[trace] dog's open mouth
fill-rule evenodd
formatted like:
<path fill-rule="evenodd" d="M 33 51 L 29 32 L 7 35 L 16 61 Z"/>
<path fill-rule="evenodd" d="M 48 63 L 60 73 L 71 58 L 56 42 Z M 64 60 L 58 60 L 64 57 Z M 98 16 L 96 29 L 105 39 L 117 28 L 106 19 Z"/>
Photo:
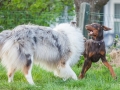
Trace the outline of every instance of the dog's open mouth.
<path fill-rule="evenodd" d="M 88 34 L 91 35 L 93 35 L 93 31 L 88 29 L 86 30 L 88 30 Z"/>
<path fill-rule="evenodd" d="M 92 36 L 93 32 L 94 31 L 89 31 L 89 35 L 90 33 Z"/>
<path fill-rule="evenodd" d="M 85 27 L 87 31 L 88 29 L 88 34 L 91 36 L 94 34 L 91 26 L 87 25 Z"/>

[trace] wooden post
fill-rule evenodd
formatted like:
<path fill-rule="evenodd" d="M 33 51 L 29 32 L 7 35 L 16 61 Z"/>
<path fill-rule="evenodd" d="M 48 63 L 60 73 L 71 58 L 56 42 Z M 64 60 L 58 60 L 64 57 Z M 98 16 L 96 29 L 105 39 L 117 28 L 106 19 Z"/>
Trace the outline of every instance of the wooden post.
<path fill-rule="evenodd" d="M 87 38 L 88 38 L 87 30 L 85 30 L 85 25 L 87 24 L 89 16 L 90 8 L 90 4 L 89 4 L 85 2 L 83 2 L 80 7 L 79 16 L 80 17 L 79 22 L 79 26 L 82 31 L 83 35 Z"/>

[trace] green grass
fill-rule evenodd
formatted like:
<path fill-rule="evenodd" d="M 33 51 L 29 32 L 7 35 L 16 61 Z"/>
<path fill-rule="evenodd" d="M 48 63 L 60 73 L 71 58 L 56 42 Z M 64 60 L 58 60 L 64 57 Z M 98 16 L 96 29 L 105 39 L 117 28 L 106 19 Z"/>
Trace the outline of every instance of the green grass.
<path fill-rule="evenodd" d="M 98 63 L 94 63 L 88 72 L 86 73 L 86 77 L 84 79 L 75 81 L 71 79 L 67 80 L 68 81 L 63 81 L 63 80 L 59 78 L 54 76 L 53 73 L 47 72 L 39 67 L 34 65 L 33 68 L 32 73 L 34 81 L 36 85 L 29 85 L 25 78 L 21 72 L 16 72 L 14 78 L 14 82 L 10 83 L 7 82 L 7 77 L 5 69 L 0 65 L 0 90 L 120 90 L 120 77 L 119 79 L 120 73 L 120 68 L 116 67 L 113 67 L 117 75 L 118 79 L 116 80 L 113 79 L 110 74 L 108 69 L 105 66 L 101 65 L 101 67 Z M 77 65 L 73 67 L 73 69 L 78 76 L 81 70 L 82 64 L 78 69 Z"/>

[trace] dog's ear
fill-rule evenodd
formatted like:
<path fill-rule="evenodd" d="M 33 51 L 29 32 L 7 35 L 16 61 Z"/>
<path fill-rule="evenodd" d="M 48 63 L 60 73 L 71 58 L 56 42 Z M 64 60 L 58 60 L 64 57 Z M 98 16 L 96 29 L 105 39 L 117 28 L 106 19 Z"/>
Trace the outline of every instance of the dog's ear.
<path fill-rule="evenodd" d="M 112 30 L 111 29 L 111 28 L 104 26 L 102 26 L 104 31 Z"/>

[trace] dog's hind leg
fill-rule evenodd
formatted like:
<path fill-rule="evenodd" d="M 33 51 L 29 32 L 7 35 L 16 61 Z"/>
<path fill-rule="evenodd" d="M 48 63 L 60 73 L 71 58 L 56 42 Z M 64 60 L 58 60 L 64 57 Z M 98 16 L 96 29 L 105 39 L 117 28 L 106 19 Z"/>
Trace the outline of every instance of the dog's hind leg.
<path fill-rule="evenodd" d="M 92 62 L 89 60 L 85 60 L 81 73 L 78 78 L 80 79 L 84 78 L 85 74 L 87 71 L 91 66 Z"/>
<path fill-rule="evenodd" d="M 108 68 L 113 78 L 116 79 L 117 78 L 111 65 L 106 61 L 102 61 L 104 65 Z"/>
<path fill-rule="evenodd" d="M 31 73 L 33 61 L 33 57 L 29 54 L 26 55 L 27 61 L 27 62 L 23 69 L 23 72 L 26 78 L 29 83 L 30 84 L 34 85 L 34 81 L 33 81 Z"/>
<path fill-rule="evenodd" d="M 8 82 L 12 82 L 13 80 L 14 75 L 15 71 L 15 69 L 9 68 L 7 73 L 8 77 Z"/>

